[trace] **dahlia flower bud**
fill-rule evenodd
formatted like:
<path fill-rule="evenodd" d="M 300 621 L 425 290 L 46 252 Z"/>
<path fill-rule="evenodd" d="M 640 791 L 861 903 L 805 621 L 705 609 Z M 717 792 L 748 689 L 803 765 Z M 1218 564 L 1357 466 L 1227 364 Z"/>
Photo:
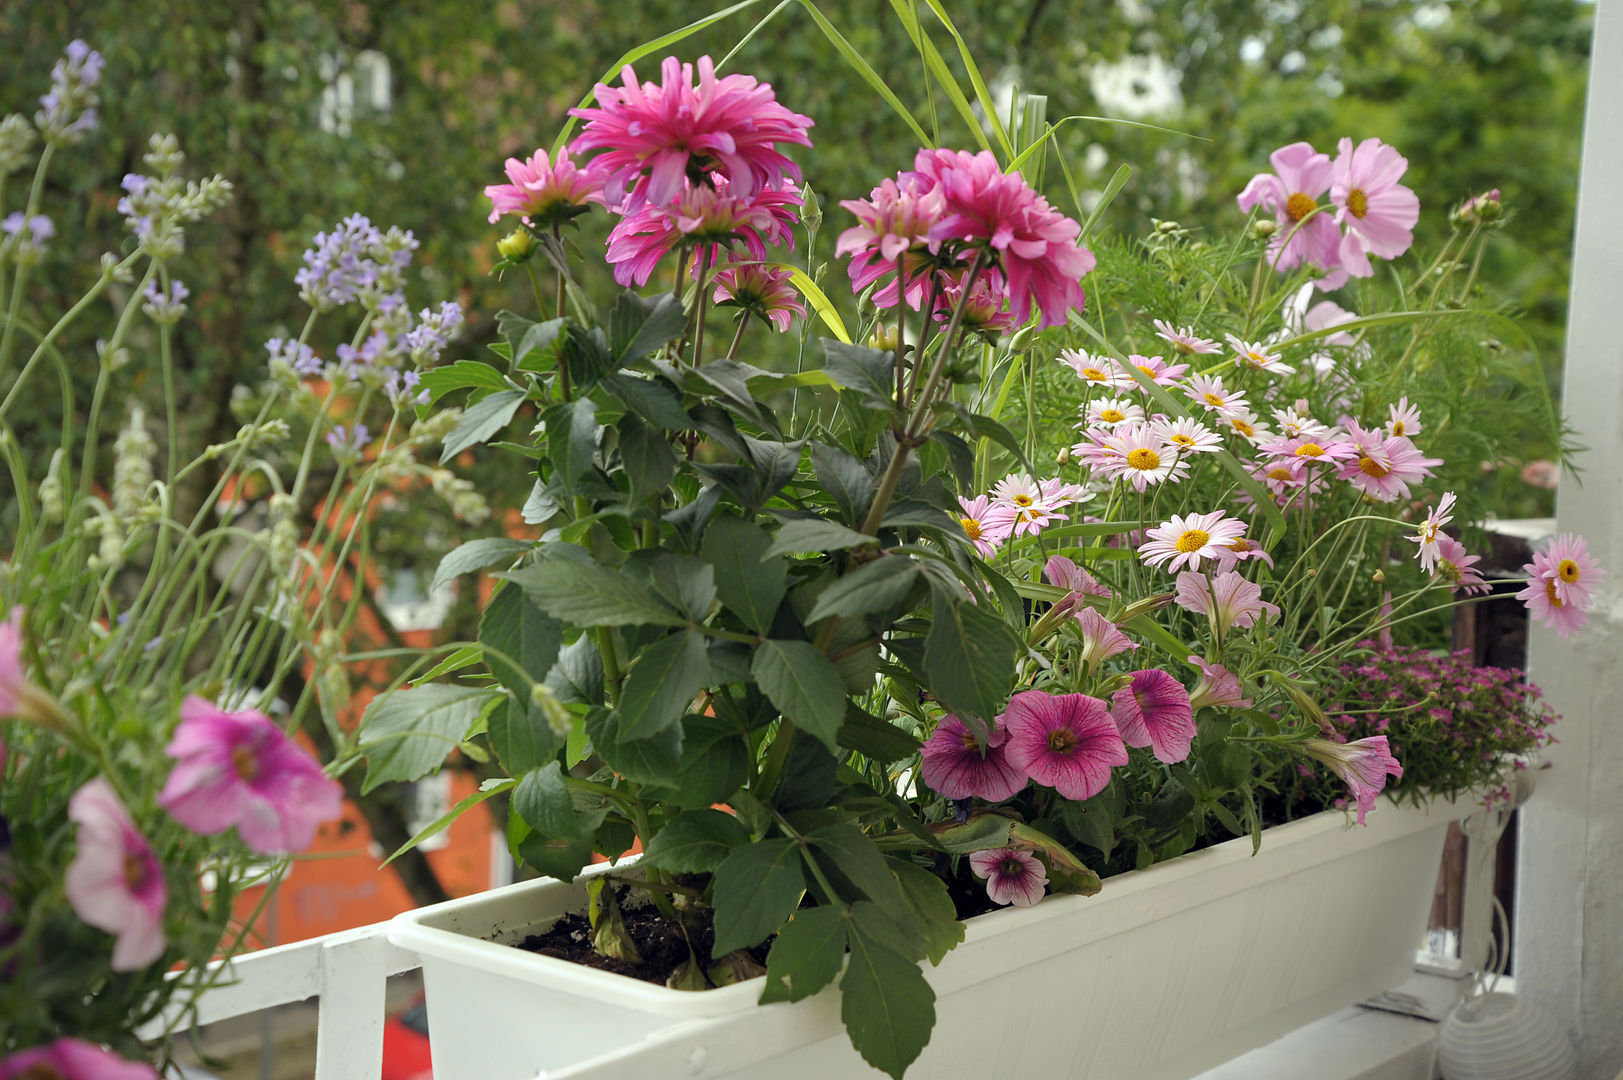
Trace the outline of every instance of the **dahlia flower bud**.
<path fill-rule="evenodd" d="M 897 335 L 894 327 L 881 323 L 876 328 L 865 343 L 868 347 L 887 352 L 893 352 L 897 344 Z"/>
<path fill-rule="evenodd" d="M 805 227 L 810 231 L 814 232 L 818 230 L 823 220 L 823 213 L 821 209 L 820 202 L 810 184 L 806 183 L 802 188 L 802 199 L 801 220 Z"/>

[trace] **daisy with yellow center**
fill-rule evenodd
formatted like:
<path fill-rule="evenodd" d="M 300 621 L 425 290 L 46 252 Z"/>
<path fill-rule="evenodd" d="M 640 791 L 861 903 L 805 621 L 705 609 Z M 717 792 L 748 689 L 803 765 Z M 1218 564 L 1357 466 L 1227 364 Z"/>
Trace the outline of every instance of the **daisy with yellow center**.
<path fill-rule="evenodd" d="M 966 536 L 979 555 L 984 559 L 992 558 L 1009 535 L 1010 529 L 993 520 L 993 508 L 989 496 L 982 495 L 972 499 L 958 498 L 961 509 L 960 523 Z"/>
<path fill-rule="evenodd" d="M 1084 427 L 1113 429 L 1125 423 L 1136 423 L 1142 421 L 1144 414 L 1141 406 L 1125 398 L 1111 398 L 1091 402 L 1087 405 L 1084 418 Z"/>
<path fill-rule="evenodd" d="M 1216 452 L 1221 449 L 1221 437 L 1195 419 L 1184 417 L 1175 421 L 1164 418 L 1157 420 L 1151 425 L 1154 432 L 1171 448 L 1181 455 Z"/>
<path fill-rule="evenodd" d="M 1442 534 L 1442 527 L 1452 520 L 1451 511 L 1456 499 L 1452 492 L 1447 492 L 1440 499 L 1435 510 L 1420 523 L 1414 536 L 1409 538 L 1419 545 L 1417 556 L 1423 570 L 1431 574 L 1436 568 L 1439 552 L 1439 538 Z"/>
<path fill-rule="evenodd" d="M 1256 342 L 1246 342 L 1231 334 L 1225 336 L 1230 346 L 1236 353 L 1235 363 L 1237 367 L 1263 371 L 1278 374 L 1292 374 L 1296 370 L 1293 366 L 1285 364 L 1279 357 L 1269 351 L 1264 343 Z"/>
<path fill-rule="evenodd" d="M 1185 566 L 1192 570 L 1199 570 L 1203 559 L 1219 559 L 1219 549 L 1242 537 L 1246 529 L 1245 522 L 1226 516 L 1221 510 L 1204 514 L 1176 515 L 1161 525 L 1146 532 L 1147 542 L 1138 550 L 1141 557 L 1148 566 L 1164 566 L 1171 573 Z"/>
<path fill-rule="evenodd" d="M 1068 349 L 1060 352 L 1058 360 L 1072 370 L 1077 376 L 1090 385 L 1112 389 L 1136 386 L 1136 382 L 1120 370 L 1115 361 L 1107 356 L 1095 356 L 1084 351 Z"/>
<path fill-rule="evenodd" d="M 1102 458 L 1095 467 L 1111 479 L 1124 479 L 1141 493 L 1149 486 L 1169 481 L 1176 482 L 1188 474 L 1188 466 L 1183 455 L 1167 445 L 1150 426 L 1141 423 L 1121 428 L 1099 441 L 1120 457 Z"/>
<path fill-rule="evenodd" d="M 1216 342 L 1196 336 L 1193 331 L 1193 327 L 1174 327 L 1170 322 L 1158 319 L 1153 321 L 1158 336 L 1169 343 L 1179 356 L 1187 356 L 1217 353 L 1219 348 Z"/>
<path fill-rule="evenodd" d="M 1231 414 L 1248 408 L 1248 403 L 1242 391 L 1232 391 L 1224 385 L 1220 376 L 1211 376 L 1198 375 L 1191 378 L 1185 385 L 1185 394 L 1193 401 L 1210 410 L 1226 414 Z"/>

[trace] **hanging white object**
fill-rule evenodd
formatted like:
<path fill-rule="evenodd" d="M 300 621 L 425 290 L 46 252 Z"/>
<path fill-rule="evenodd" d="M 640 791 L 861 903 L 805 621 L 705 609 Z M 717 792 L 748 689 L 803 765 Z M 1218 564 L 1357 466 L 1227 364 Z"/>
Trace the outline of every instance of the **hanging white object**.
<path fill-rule="evenodd" d="M 1468 999 L 1456 1007 L 1443 1024 L 1439 1042 L 1439 1063 L 1444 1080 L 1577 1080 L 1577 1066 L 1570 1042 L 1557 1023 L 1542 1008 L 1511 993 L 1496 992 Z"/>

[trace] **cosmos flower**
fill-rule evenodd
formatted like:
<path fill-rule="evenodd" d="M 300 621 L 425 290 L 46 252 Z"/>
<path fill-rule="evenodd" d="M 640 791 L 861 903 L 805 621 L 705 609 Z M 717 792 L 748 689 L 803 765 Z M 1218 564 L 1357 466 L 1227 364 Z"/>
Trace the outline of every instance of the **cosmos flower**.
<path fill-rule="evenodd" d="M 1407 159 L 1377 138 L 1366 138 L 1355 147 L 1350 138 L 1342 138 L 1338 145 L 1338 155 L 1331 167 L 1330 199 L 1337 209 L 1334 221 L 1347 229 L 1339 244 L 1339 262 L 1352 277 L 1370 277 L 1374 273 L 1368 258 L 1370 254 L 1394 260 L 1406 252 L 1413 243 L 1412 229 L 1419 217 L 1419 199 L 1412 190 L 1398 182 L 1407 168 Z"/>
<path fill-rule="evenodd" d="M 158 1073 L 151 1065 L 128 1061 L 109 1050 L 77 1038 L 63 1036 L 48 1044 L 19 1051 L 0 1061 L 0 1080 L 158 1080 Z"/>
<path fill-rule="evenodd" d="M 1094 399 L 1086 404 L 1083 420 L 1085 426 L 1112 430 L 1125 424 L 1140 423 L 1144 420 L 1143 407 L 1125 398 Z"/>
<path fill-rule="evenodd" d="M 1302 141 L 1276 149 L 1269 157 L 1276 172 L 1255 174 L 1237 198 L 1240 210 L 1249 212 L 1257 207 L 1274 215 L 1277 227 L 1268 252 L 1269 264 L 1283 273 L 1305 263 L 1333 272 L 1339 267 L 1340 232 L 1330 214 L 1319 208 L 1318 201 L 1332 186 L 1332 166 L 1329 157 Z"/>
<path fill-rule="evenodd" d="M 1206 453 L 1216 452 L 1221 449 L 1221 437 L 1194 418 L 1183 417 L 1173 420 L 1162 417 L 1153 421 L 1150 426 L 1153 433 L 1169 447 L 1181 454 Z"/>
<path fill-rule="evenodd" d="M 1164 442 L 1148 425 L 1137 424 L 1118 429 L 1097 439 L 1101 445 L 1110 448 L 1111 454 L 1095 459 L 1095 467 L 1109 478 L 1127 480 L 1136 491 L 1142 492 L 1149 486 L 1171 481 L 1175 483 L 1189 474 L 1186 455 Z"/>
<path fill-rule="evenodd" d="M 1605 573 L 1589 553 L 1584 538 L 1571 534 L 1559 534 L 1545 551 L 1535 553 L 1532 561 L 1522 568 L 1531 575 L 1527 586 L 1516 595 L 1525 602 L 1532 616 L 1543 621 L 1564 639 L 1587 624 L 1587 610 L 1594 602 L 1593 590 L 1604 582 Z"/>
<path fill-rule="evenodd" d="M 1446 583 L 1451 592 L 1464 592 L 1468 595 L 1477 595 L 1489 593 L 1492 588 L 1474 567 L 1480 560 L 1480 556 L 1470 555 L 1462 543 L 1446 534 L 1440 534 L 1437 540 L 1436 579 Z"/>
<path fill-rule="evenodd" d="M 1347 459 L 1337 474 L 1339 478 L 1347 480 L 1365 494 L 1383 502 L 1391 502 L 1409 496 L 1410 485 L 1431 476 L 1432 467 L 1442 464 L 1442 460 L 1425 457 L 1406 436 L 1392 436 L 1381 441 L 1378 445 L 1360 444 L 1357 439 L 1350 439 L 1355 449 L 1364 451 Z"/>
<path fill-rule="evenodd" d="M 1147 376 L 1158 385 L 1165 387 L 1174 385 L 1190 370 L 1190 365 L 1182 363 L 1170 364 L 1160 356 L 1145 356 L 1134 353 L 1128 356 L 1126 363 L 1117 361 L 1117 366 L 1130 382 L 1131 388 L 1143 391 L 1143 387 L 1131 376 L 1130 369 L 1135 369 Z M 1125 388 L 1130 383 L 1122 383 Z"/>
<path fill-rule="evenodd" d="M 1246 409 L 1248 404 L 1244 392 L 1232 391 L 1225 387 L 1221 377 L 1197 375 L 1191 378 L 1185 385 L 1185 393 L 1191 400 L 1209 410 L 1226 414 Z"/>
<path fill-rule="evenodd" d="M 1108 390 L 1129 389 L 1138 385 L 1130 376 L 1126 375 L 1112 358 L 1102 355 L 1096 356 L 1079 349 L 1062 349 L 1056 360 L 1070 368 L 1081 379 L 1092 386 Z"/>
<path fill-rule="evenodd" d="M 994 557 L 1000 545 L 1011 534 L 1012 522 L 992 521 L 992 504 L 989 496 L 981 495 L 972 500 L 959 496 L 958 500 L 961 508 L 960 523 L 976 550 L 984 560 Z"/>
<path fill-rule="evenodd" d="M 1244 341 L 1228 333 L 1225 337 L 1235 354 L 1235 365 L 1239 368 L 1286 375 L 1294 373 L 1296 369 L 1292 366 L 1284 363 L 1277 355 L 1269 351 L 1266 343 Z"/>

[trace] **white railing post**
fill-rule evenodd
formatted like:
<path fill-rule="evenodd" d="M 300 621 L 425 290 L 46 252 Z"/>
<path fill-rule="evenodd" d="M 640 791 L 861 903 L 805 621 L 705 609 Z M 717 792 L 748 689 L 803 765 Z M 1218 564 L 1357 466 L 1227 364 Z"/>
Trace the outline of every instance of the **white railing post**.
<path fill-rule="evenodd" d="M 391 946 L 382 934 L 373 933 L 362 936 L 338 935 L 321 943 L 319 955 L 320 972 L 316 1080 L 380 1080 L 385 996 Z"/>

